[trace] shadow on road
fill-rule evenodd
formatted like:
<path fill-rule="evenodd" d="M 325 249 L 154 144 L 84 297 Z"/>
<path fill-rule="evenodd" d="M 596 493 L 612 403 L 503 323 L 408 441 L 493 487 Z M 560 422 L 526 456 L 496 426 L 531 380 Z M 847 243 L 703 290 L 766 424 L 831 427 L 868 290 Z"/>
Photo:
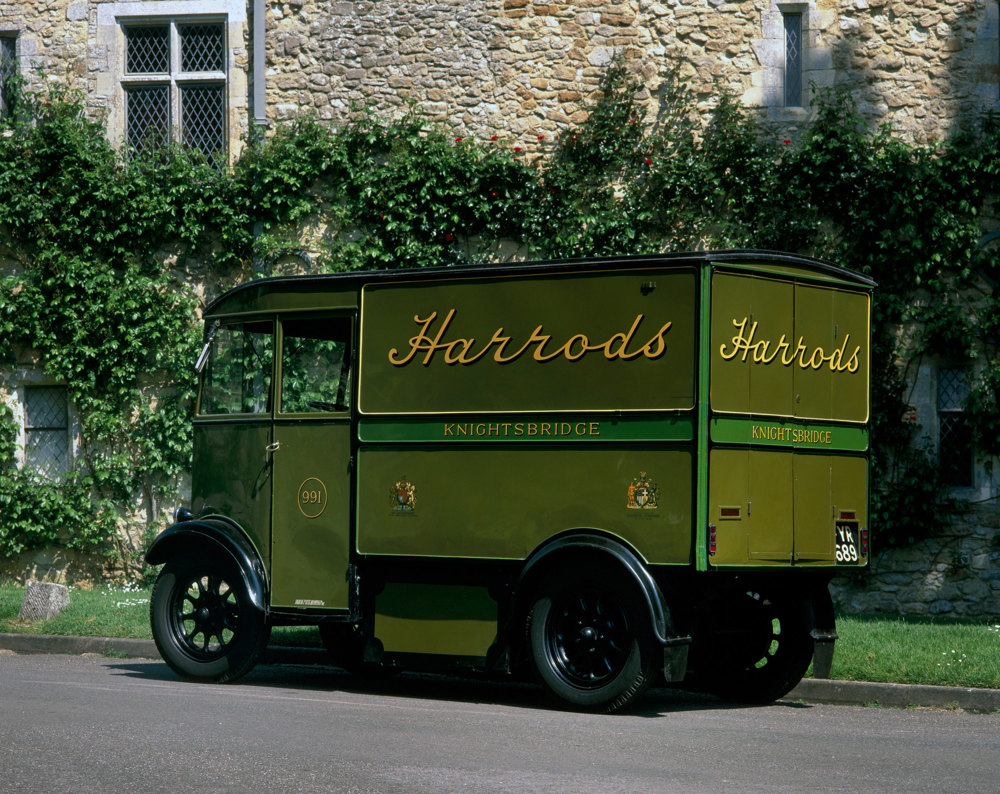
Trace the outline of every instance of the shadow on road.
<path fill-rule="evenodd" d="M 404 672 L 394 675 L 371 676 L 355 675 L 332 666 L 276 664 L 258 666 L 249 674 L 230 686 L 335 693 L 344 693 L 460 703 L 471 703 L 548 710 L 561 708 L 545 692 L 540 685 L 508 678 L 493 678 L 417 672 Z M 654 718 L 669 714 L 696 711 L 729 710 L 749 707 L 722 701 L 714 696 L 670 688 L 654 688 L 621 715 Z M 119 661 L 108 666 L 118 674 L 150 681 L 179 681 L 178 676 L 163 662 Z M 812 708 L 808 704 L 789 702 L 774 703 L 771 708 Z"/>

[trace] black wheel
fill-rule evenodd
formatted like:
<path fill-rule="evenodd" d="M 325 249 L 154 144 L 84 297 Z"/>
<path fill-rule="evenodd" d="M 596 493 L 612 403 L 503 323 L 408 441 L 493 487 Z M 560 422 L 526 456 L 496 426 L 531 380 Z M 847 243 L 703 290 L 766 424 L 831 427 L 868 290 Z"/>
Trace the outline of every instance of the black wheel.
<path fill-rule="evenodd" d="M 558 574 L 542 588 L 529 613 L 528 638 L 531 654 L 538 676 L 549 691 L 564 703 L 579 709 L 610 712 L 620 709 L 634 700 L 648 687 L 656 669 L 650 619 L 630 583 L 595 569 L 569 574 Z"/>
<path fill-rule="evenodd" d="M 152 632 L 159 652 L 170 667 L 185 678 L 217 682 L 232 681 L 246 674 L 254 665 L 266 646 L 270 631 L 263 614 L 252 604 L 242 577 L 234 564 L 218 558 L 208 558 L 198 561 L 173 561 L 166 564 L 156 580 L 150 602 Z"/>
<path fill-rule="evenodd" d="M 795 687 L 807 670 L 813 654 L 814 642 L 810 633 L 812 624 L 810 605 L 797 596 L 771 596 L 752 590 L 740 595 L 733 604 L 725 625 L 716 631 L 711 643 L 712 652 L 706 660 L 705 688 L 725 699 L 745 703 L 769 703 L 782 697 Z"/>

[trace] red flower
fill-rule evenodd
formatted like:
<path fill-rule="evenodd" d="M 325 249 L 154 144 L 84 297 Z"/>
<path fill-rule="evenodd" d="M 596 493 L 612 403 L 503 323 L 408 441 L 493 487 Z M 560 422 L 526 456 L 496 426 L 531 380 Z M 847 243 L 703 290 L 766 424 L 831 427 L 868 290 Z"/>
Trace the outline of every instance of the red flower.
<path fill-rule="evenodd" d="M 540 135 L 536 138 L 540 141 L 546 140 L 544 135 Z"/>
<path fill-rule="evenodd" d="M 460 142 L 464 139 L 461 137 L 456 137 L 455 140 L 456 142 Z"/>
<path fill-rule="evenodd" d="M 515 152 L 519 152 L 521 151 L 521 147 L 519 147 L 515 146 L 514 149 Z"/>
<path fill-rule="evenodd" d="M 451 233 L 446 233 L 445 238 L 446 241 L 450 242 L 454 240 L 454 235 Z"/>
<path fill-rule="evenodd" d="M 788 139 L 784 139 L 783 142 L 785 144 L 790 144 L 792 140 Z"/>
<path fill-rule="evenodd" d="M 499 191 L 493 190 L 490 192 L 490 196 L 496 198 L 494 197 L 498 197 L 499 193 L 497 192 Z"/>
<path fill-rule="evenodd" d="M 646 158 L 645 163 L 647 166 L 652 164 L 652 159 L 648 158 Z"/>
<path fill-rule="evenodd" d="M 495 141 L 498 140 L 498 136 L 497 135 L 493 135 L 490 139 L 491 141 Z"/>

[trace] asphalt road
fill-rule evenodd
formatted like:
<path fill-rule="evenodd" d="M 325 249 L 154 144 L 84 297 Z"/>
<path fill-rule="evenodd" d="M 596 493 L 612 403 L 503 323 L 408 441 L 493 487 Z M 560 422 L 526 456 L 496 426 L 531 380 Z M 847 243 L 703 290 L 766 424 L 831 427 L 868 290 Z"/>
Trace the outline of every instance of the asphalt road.
<path fill-rule="evenodd" d="M 157 791 L 310 792 L 680 792 L 751 791 L 1000 792 L 1000 715 L 937 710 L 871 708 L 783 703 L 757 708 L 732 708 L 712 699 L 661 691 L 650 693 L 636 712 L 612 716 L 580 715 L 547 708 L 539 690 L 530 686 L 406 675 L 384 682 L 364 683 L 326 667 L 262 666 L 237 685 L 199 685 L 180 682 L 162 662 L 89 656 L 0 655 L 0 792 L 153 792 Z"/>

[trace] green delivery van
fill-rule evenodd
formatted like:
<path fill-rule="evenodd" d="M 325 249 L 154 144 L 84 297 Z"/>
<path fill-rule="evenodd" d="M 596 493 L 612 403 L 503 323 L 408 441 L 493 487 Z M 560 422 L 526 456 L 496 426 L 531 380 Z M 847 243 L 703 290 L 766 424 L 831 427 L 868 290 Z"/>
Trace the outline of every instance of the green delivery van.
<path fill-rule="evenodd" d="M 335 664 L 350 669 L 461 669 L 536 677 L 559 701 L 572 708 L 611 711 L 630 703 L 651 684 L 667 682 L 746 702 L 771 702 L 793 688 L 814 658 L 818 676 L 829 670 L 836 633 L 828 582 L 837 571 L 868 564 L 870 279 L 817 260 L 765 251 L 726 251 L 262 279 L 232 289 L 208 306 L 194 429 L 192 501 L 152 543 L 146 560 L 162 567 L 151 600 L 152 631 L 163 658 L 179 675 L 196 680 L 233 681 L 254 667 L 274 625 L 316 625 Z"/>

